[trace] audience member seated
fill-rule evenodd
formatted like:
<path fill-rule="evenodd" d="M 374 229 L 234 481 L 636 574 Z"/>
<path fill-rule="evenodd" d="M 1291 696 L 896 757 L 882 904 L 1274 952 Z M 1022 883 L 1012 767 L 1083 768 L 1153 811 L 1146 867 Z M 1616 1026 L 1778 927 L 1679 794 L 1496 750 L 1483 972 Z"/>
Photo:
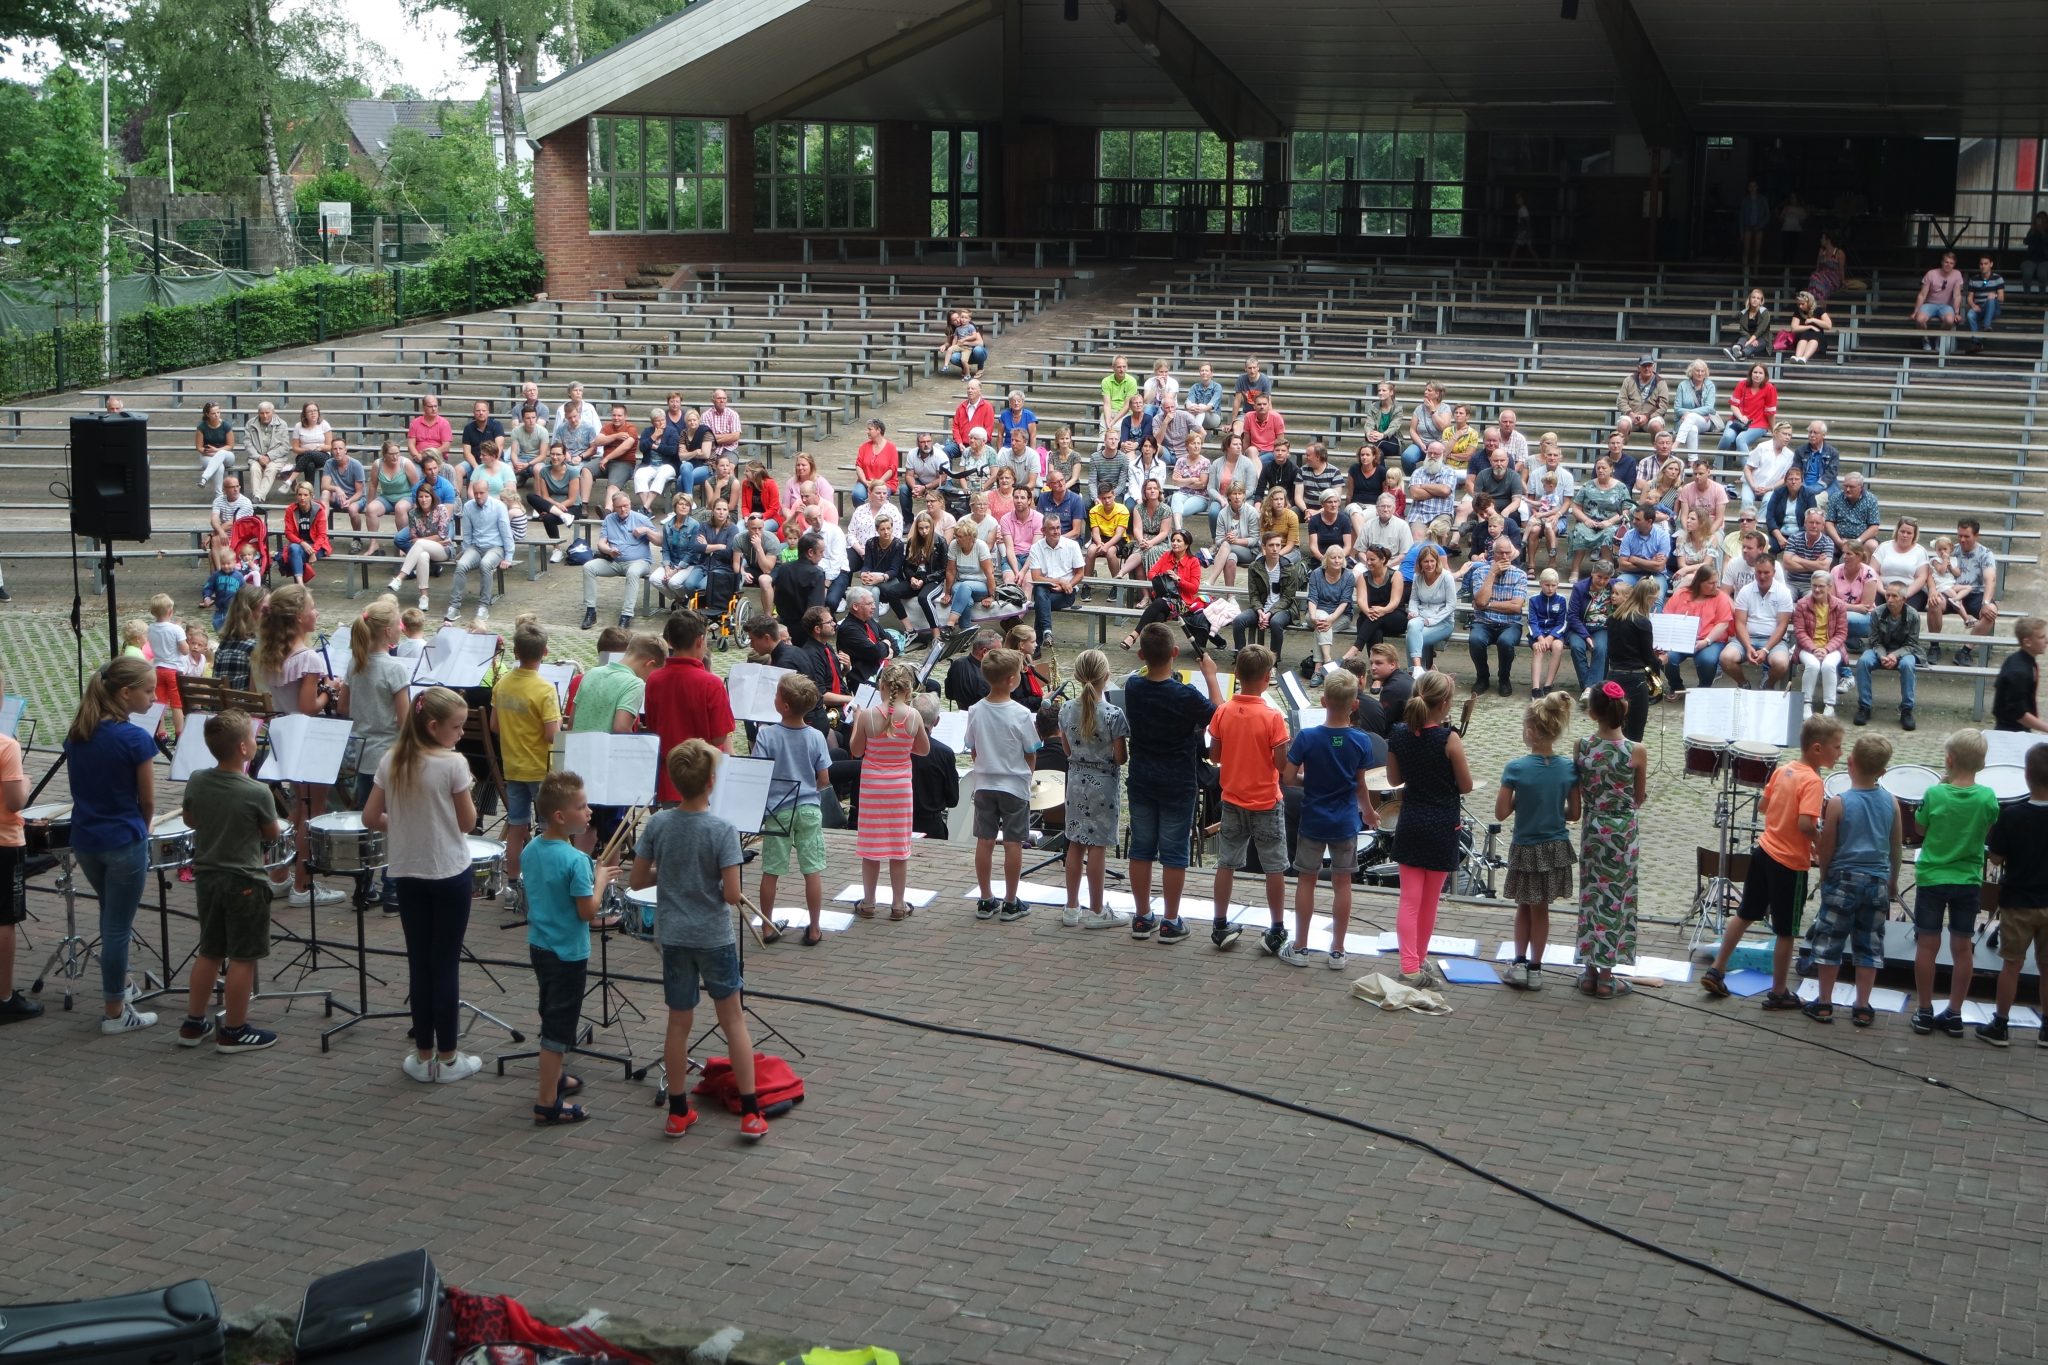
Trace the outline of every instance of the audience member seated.
<path fill-rule="evenodd" d="M 1751 289 L 1742 308 L 1729 325 L 1737 339 L 1725 348 L 1725 353 L 1731 361 L 1753 360 L 1771 350 L 1773 338 L 1772 320 L 1762 289 Z"/>
<path fill-rule="evenodd" d="M 1736 385 L 1730 397 L 1730 408 L 1719 443 L 1719 450 L 1747 450 L 1770 437 L 1777 419 L 1778 395 L 1764 364 L 1755 363 Z"/>
<path fill-rule="evenodd" d="M 1690 452 L 1698 451 L 1700 434 L 1716 434 L 1723 422 L 1717 410 L 1718 391 L 1706 360 L 1696 358 L 1687 365 L 1686 375 L 1675 390 L 1673 412 L 1676 423 L 1675 438 L 1678 446 Z"/>
<path fill-rule="evenodd" d="M 1698 687 L 1711 688 L 1718 671 L 1718 663 L 1734 623 L 1732 601 L 1719 582 L 1717 568 L 1704 562 L 1674 581 L 1683 583 L 1660 608 L 1665 614 L 1692 617 L 1697 623 L 1694 649 L 1689 652 L 1669 650 L 1666 660 L 1667 691 L 1672 696 L 1682 696 L 1686 689 L 1681 667 L 1689 658 L 1692 662 Z"/>
<path fill-rule="evenodd" d="M 1796 296 L 1794 309 L 1779 337 L 1795 363 L 1803 364 L 1825 355 L 1833 328 L 1832 318 L 1813 292 L 1803 291 Z"/>
<path fill-rule="evenodd" d="M 1908 604 L 1902 583 L 1887 581 L 1883 606 L 1873 613 L 1866 644 L 1855 668 L 1858 702 L 1853 723 L 1863 726 L 1869 722 L 1874 698 L 1873 675 L 1880 670 L 1895 672 L 1899 678 L 1902 729 L 1915 730 L 1916 670 L 1920 662 L 1920 614 Z"/>
<path fill-rule="evenodd" d="M 1745 509 L 1766 504 L 1786 483 L 1789 472 L 1795 467 L 1796 453 L 1791 445 L 1791 424 L 1781 421 L 1776 424 L 1768 442 L 1759 442 L 1749 447 L 1742 466 L 1740 491 L 1742 504 Z"/>
<path fill-rule="evenodd" d="M 1862 471 L 1852 469 L 1842 474 L 1838 493 L 1830 496 L 1827 509 L 1830 535 L 1839 545 L 1854 542 L 1873 543 L 1882 537 L 1882 515 L 1876 494 L 1868 488 Z"/>
<path fill-rule="evenodd" d="M 1979 354 L 1982 350 L 1981 336 L 1991 331 L 2005 302 L 2006 288 L 2003 276 L 1996 270 L 1993 258 L 1987 254 L 1979 257 L 1977 272 L 1964 283 L 1967 302 L 1966 319 L 1972 336 L 1967 348 L 1970 354 Z"/>
<path fill-rule="evenodd" d="M 1998 566 L 1994 555 L 1981 541 L 1981 527 L 1977 518 L 1960 518 L 1956 540 L 1950 559 L 1952 576 L 1945 586 L 1931 564 L 1926 599 L 1927 635 L 1939 636 L 1945 616 L 1957 616 L 1966 634 L 1987 637 L 1994 634 L 2000 612 L 1995 599 L 1998 582 Z M 1965 645 L 1956 653 L 1955 664 L 1967 667 L 1975 662 L 1973 646 Z M 1940 646 L 1938 640 L 1929 642 L 1928 663 L 1940 663 Z"/>
<path fill-rule="evenodd" d="M 1623 379 L 1617 392 L 1615 429 L 1625 436 L 1635 431 L 1658 432 L 1664 430 L 1673 399 L 1669 383 L 1659 375 L 1656 358 L 1646 354 L 1639 361 L 1634 373 Z"/>
<path fill-rule="evenodd" d="M 1801 666 L 1801 693 L 1808 709 L 1812 714 L 1825 714 L 1835 706 L 1848 632 L 1847 609 L 1834 594 L 1832 580 L 1827 572 L 1813 573 L 1795 608 L 1793 629 L 1798 660 Z"/>
<path fill-rule="evenodd" d="M 1738 687 L 1746 685 L 1752 669 L 1760 686 L 1778 687 L 1788 675 L 1793 651 L 1791 625 L 1795 602 L 1787 586 L 1779 580 L 1776 560 L 1766 552 L 1754 560 L 1754 579 L 1735 593 L 1734 618 L 1730 641 L 1722 653 L 1720 667 Z"/>
<path fill-rule="evenodd" d="M 1910 316 L 1914 324 L 1924 332 L 1932 325 L 1939 325 L 1953 332 L 1961 318 L 1964 278 L 1956 266 L 1956 253 L 1950 249 L 1942 254 L 1939 266 L 1924 273 Z M 1923 338 L 1922 349 L 1932 350 L 1934 345 L 1932 338 Z"/>

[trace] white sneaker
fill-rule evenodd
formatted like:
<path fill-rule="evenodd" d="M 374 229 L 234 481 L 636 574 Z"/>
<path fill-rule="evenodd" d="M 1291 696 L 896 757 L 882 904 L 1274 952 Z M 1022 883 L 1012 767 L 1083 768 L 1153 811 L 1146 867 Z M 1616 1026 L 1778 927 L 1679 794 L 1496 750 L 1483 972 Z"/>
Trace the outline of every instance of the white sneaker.
<path fill-rule="evenodd" d="M 111 1018 L 103 1017 L 100 1024 L 101 1034 L 112 1035 L 135 1031 L 154 1026 L 158 1022 L 156 1013 L 139 1011 L 124 1002 L 122 1014 Z"/>
<path fill-rule="evenodd" d="M 477 1074 L 482 1068 L 482 1059 L 476 1055 L 458 1052 L 452 1060 L 441 1060 L 437 1058 L 432 1062 L 433 1078 L 436 1083 L 444 1084 L 453 1083 Z"/>
<path fill-rule="evenodd" d="M 141 993 L 139 986 L 131 979 L 124 987 L 122 998 L 124 1005 L 132 1005 L 139 997 Z"/>
<path fill-rule="evenodd" d="M 480 625 L 487 624 L 489 619 L 489 612 L 487 606 L 479 606 L 475 611 L 473 619 L 474 623 Z"/>
<path fill-rule="evenodd" d="M 421 1059 L 416 1053 L 408 1052 L 402 1061 L 402 1069 L 409 1078 L 421 1083 L 433 1083 L 435 1079 L 433 1059 Z"/>
<path fill-rule="evenodd" d="M 1118 928 L 1127 926 L 1130 922 L 1129 916 L 1105 908 L 1099 911 L 1086 912 L 1081 918 L 1080 923 L 1083 928 L 1093 930 Z"/>
<path fill-rule="evenodd" d="M 1305 968 L 1310 965 L 1314 951 L 1304 948 L 1298 948 L 1290 941 L 1281 948 L 1277 955 L 1280 961 L 1297 968 Z"/>
<path fill-rule="evenodd" d="M 1414 665 L 1411 670 L 1411 676 L 1418 680 L 1423 677 L 1427 670 L 1420 665 Z"/>
<path fill-rule="evenodd" d="M 293 891 L 292 896 L 293 903 L 297 903 L 303 898 L 310 907 L 315 906 L 339 904 L 347 899 L 347 893 L 315 883 L 303 891 Z"/>
<path fill-rule="evenodd" d="M 559 564 L 563 562 L 564 556 L 564 552 L 560 549 L 556 549 L 551 552 L 549 556 L 549 563 L 554 564 Z"/>
<path fill-rule="evenodd" d="M 1333 948 L 1327 955 L 1327 966 L 1332 970 L 1342 971 L 1348 966 L 1347 956 L 1342 950 Z"/>
<path fill-rule="evenodd" d="M 429 596 L 427 592 L 423 591 L 419 595 L 417 601 L 417 607 L 424 615 L 429 609 Z"/>
<path fill-rule="evenodd" d="M 387 583 L 387 591 L 395 595 L 403 583 L 403 577 L 395 577 Z"/>
<path fill-rule="evenodd" d="M 1082 922 L 1083 913 L 1080 907 L 1076 905 L 1069 905 L 1062 910 L 1060 921 L 1062 927 L 1078 927 Z"/>

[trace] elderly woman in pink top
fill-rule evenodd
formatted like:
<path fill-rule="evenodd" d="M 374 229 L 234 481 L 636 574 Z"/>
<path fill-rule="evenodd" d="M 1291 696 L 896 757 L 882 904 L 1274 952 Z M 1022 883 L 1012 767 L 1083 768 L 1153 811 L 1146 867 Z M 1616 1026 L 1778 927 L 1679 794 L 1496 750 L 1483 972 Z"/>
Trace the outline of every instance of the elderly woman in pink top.
<path fill-rule="evenodd" d="M 1882 579 L 1870 561 L 1870 546 L 1867 542 L 1851 540 L 1841 546 L 1841 559 L 1830 572 L 1836 595 L 1846 610 L 1850 636 L 1860 638 L 1868 633 L 1871 616 L 1883 599 Z"/>

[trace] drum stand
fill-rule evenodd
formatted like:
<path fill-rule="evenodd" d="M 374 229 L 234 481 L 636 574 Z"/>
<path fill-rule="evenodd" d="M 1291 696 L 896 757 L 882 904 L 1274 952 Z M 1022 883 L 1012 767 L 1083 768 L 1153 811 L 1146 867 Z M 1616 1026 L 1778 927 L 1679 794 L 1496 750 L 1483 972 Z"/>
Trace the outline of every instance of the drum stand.
<path fill-rule="evenodd" d="M 58 853 L 57 876 L 54 889 L 65 902 L 66 933 L 56 944 L 44 967 L 31 984 L 31 994 L 40 994 L 53 969 L 62 981 L 63 1009 L 72 1010 L 76 989 L 72 983 L 83 977 L 91 960 L 97 953 L 96 945 L 79 934 L 76 913 L 76 881 L 74 856 L 68 848 Z"/>
<path fill-rule="evenodd" d="M 1715 875 L 1707 880 L 1681 923 L 1690 925 L 1688 953 L 1718 950 L 1729 914 L 1740 907 L 1742 888 L 1727 874 L 1734 852 L 1734 833 L 1738 822 L 1753 839 L 1760 826 L 1761 788 L 1746 788 L 1737 782 L 1733 751 L 1723 751 L 1720 767 L 1720 790 L 1716 793 L 1714 817 L 1718 832 L 1718 863 Z"/>
<path fill-rule="evenodd" d="M 576 1042 L 567 1050 L 568 1054 L 588 1057 L 620 1066 L 624 1080 L 643 1080 L 649 1068 L 645 1065 L 635 1070 L 630 1052 L 631 1043 L 623 1022 L 628 1013 L 639 1022 L 647 1017 L 630 1000 L 610 976 L 608 958 L 610 931 L 604 929 L 597 934 L 599 951 L 597 980 L 586 987 L 583 1000 L 587 1002 L 594 991 L 599 997 L 599 1011 L 595 1019 L 586 1016 L 581 1020 Z M 599 1051 L 588 1045 L 594 1042 L 598 1031 L 617 1028 L 627 1052 L 622 1054 Z M 500 1055 L 496 1060 L 497 1074 L 502 1077 L 508 1062 L 532 1059 L 541 1055 L 536 1050 Z M 515 1032 L 514 1041 L 522 1041 Z"/>

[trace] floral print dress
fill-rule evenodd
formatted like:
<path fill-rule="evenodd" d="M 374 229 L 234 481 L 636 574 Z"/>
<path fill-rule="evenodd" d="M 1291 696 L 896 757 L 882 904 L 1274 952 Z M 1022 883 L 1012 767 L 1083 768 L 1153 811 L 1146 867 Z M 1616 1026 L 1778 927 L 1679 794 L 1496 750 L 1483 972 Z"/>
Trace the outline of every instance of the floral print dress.
<path fill-rule="evenodd" d="M 1574 757 L 1580 776 L 1582 808 L 1582 835 L 1577 946 L 1582 968 L 1610 970 L 1620 963 L 1633 962 L 1636 952 L 1638 835 L 1634 797 L 1633 746 L 1629 741 L 1607 741 L 1595 736 L 1579 740 Z"/>

